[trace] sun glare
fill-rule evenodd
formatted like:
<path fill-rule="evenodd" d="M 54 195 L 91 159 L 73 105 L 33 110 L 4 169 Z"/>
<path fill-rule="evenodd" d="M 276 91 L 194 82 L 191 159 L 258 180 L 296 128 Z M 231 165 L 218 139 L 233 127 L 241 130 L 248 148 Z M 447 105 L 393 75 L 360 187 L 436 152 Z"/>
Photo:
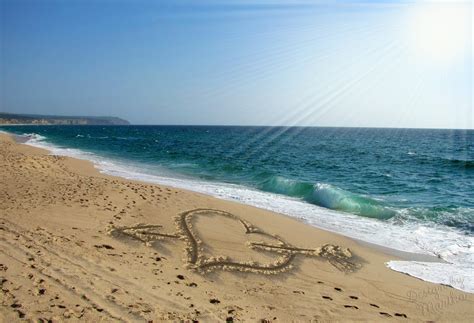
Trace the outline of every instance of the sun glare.
<path fill-rule="evenodd" d="M 406 31 L 411 44 L 410 47 L 415 50 L 416 55 L 423 60 L 429 61 L 451 63 L 463 56 L 466 50 L 471 47 L 472 41 L 472 32 L 471 3 L 452 3 L 455 1 L 440 3 L 420 4 L 411 10 L 409 17 Z"/>

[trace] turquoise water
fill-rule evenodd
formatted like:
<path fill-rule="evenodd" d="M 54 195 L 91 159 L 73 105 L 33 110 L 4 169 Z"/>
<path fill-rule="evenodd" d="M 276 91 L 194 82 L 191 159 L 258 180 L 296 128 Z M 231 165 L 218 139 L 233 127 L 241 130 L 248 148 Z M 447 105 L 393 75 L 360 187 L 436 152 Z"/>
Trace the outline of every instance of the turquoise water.
<path fill-rule="evenodd" d="M 116 160 L 144 166 L 148 172 L 170 176 L 181 176 L 214 182 L 232 183 L 300 199 L 305 202 L 326 208 L 382 220 L 394 219 L 407 220 L 413 219 L 441 224 L 459 229 L 468 234 L 474 233 L 474 131 L 460 130 L 371 129 L 331 128 L 299 128 L 168 126 L 15 126 L 2 129 L 19 134 L 35 133 L 46 137 L 49 143 L 95 153 Z"/>

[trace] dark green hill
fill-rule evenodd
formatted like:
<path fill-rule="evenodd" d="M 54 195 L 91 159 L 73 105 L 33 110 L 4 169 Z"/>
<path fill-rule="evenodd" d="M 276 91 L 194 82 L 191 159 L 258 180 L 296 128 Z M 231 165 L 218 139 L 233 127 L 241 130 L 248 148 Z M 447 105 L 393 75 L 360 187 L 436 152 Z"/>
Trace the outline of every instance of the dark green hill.
<path fill-rule="evenodd" d="M 106 116 L 102 117 L 78 116 L 66 116 L 44 115 L 20 114 L 4 113 L 0 113 L 0 124 L 26 124 L 49 125 L 127 125 L 131 124 L 127 121 L 116 117 L 110 117 Z"/>

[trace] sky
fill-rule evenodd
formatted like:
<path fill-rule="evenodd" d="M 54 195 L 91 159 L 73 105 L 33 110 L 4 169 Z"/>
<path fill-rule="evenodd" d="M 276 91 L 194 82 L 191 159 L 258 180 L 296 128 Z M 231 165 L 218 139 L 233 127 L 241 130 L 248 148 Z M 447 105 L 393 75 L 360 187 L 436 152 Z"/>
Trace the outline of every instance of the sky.
<path fill-rule="evenodd" d="M 471 1 L 257 1 L 192 1 L 32 0 L 0 0 L 0 112 L 45 114 L 118 116 L 137 124 L 268 125 L 440 128 L 473 128 L 473 54 L 472 27 L 473 5 Z"/>

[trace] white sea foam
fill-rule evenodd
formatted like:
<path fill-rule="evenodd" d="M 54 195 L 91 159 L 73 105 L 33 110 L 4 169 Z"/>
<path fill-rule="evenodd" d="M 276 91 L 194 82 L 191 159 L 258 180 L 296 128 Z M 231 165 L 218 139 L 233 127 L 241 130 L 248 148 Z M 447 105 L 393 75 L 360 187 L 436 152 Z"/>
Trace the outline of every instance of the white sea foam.
<path fill-rule="evenodd" d="M 238 185 L 209 182 L 174 176 L 164 170 L 149 169 L 142 165 L 132 165 L 110 160 L 94 154 L 75 149 L 59 147 L 44 141 L 45 137 L 35 134 L 25 134 L 31 137 L 26 143 L 33 146 L 49 149 L 52 154 L 68 156 L 92 161 L 101 172 L 112 175 L 130 179 L 176 187 L 206 194 L 223 199 L 235 201 L 284 214 L 298 218 L 314 226 L 368 242 L 403 251 L 437 256 L 447 263 L 404 261 L 391 261 L 386 264 L 391 269 L 402 272 L 427 281 L 449 285 L 464 291 L 474 293 L 474 237 L 465 235 L 455 229 L 440 225 L 433 224 L 408 222 L 402 223 L 376 220 L 330 210 L 289 197 L 260 191 Z"/>
<path fill-rule="evenodd" d="M 405 261 L 391 261 L 387 263 L 388 267 L 396 271 L 402 272 L 407 274 L 430 282 L 448 285 L 460 290 L 473 293 L 474 291 L 474 284 L 472 278 L 472 274 L 466 273 L 466 271 L 473 271 L 472 266 L 467 268 L 465 263 L 437 263 L 427 262 Z"/>

